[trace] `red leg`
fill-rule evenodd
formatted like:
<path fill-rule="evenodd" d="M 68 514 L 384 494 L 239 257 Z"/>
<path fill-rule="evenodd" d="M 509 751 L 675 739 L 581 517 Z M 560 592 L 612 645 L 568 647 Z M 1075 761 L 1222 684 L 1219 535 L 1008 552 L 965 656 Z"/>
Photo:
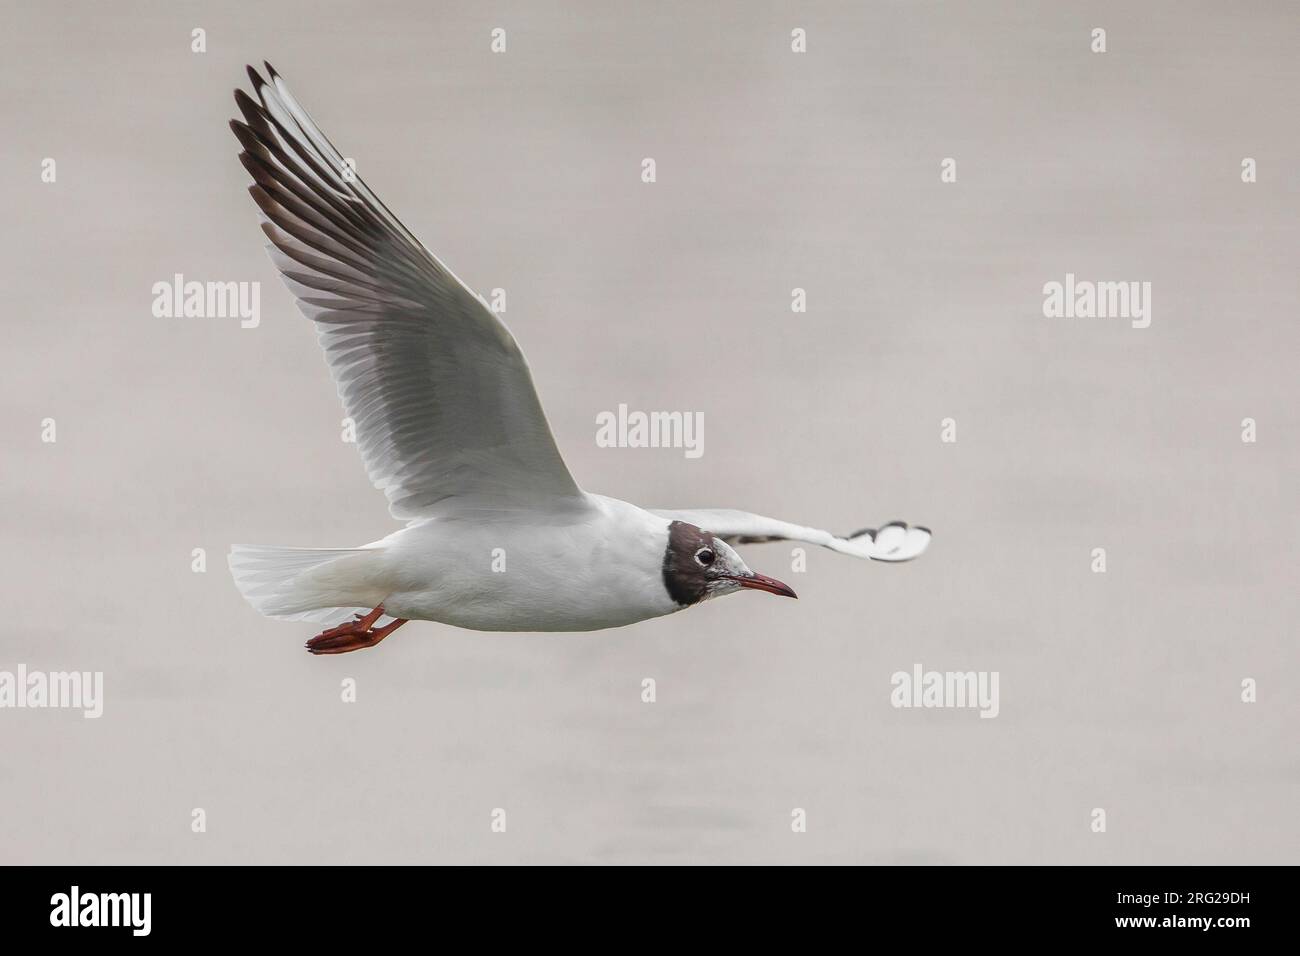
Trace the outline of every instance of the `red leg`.
<path fill-rule="evenodd" d="M 382 605 L 363 616 L 359 614 L 355 615 L 353 621 L 346 622 L 333 628 L 328 629 L 312 640 L 318 640 L 322 638 L 338 636 L 355 633 L 359 630 L 364 631 L 370 629 L 383 613 Z"/>
<path fill-rule="evenodd" d="M 356 615 L 354 620 L 326 630 L 307 642 L 305 646 L 312 654 L 334 654 L 345 653 L 377 645 L 381 641 L 389 634 L 405 623 L 407 619 L 397 619 L 380 628 L 373 628 L 374 624 L 384 612 L 381 605 L 365 615 Z"/>

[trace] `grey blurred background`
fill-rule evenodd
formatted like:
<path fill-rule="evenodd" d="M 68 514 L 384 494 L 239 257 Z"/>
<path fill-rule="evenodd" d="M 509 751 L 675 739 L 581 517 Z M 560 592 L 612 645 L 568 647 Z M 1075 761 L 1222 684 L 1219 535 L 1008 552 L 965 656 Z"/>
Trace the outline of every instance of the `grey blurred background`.
<path fill-rule="evenodd" d="M 5 293 L 0 668 L 103 670 L 106 702 L 99 721 L 68 711 L 0 710 L 0 863 L 462 862 L 1295 863 L 1300 846 L 1296 612 L 1297 345 L 1297 10 L 1292 3 L 421 3 L 10 3 L 0 52 Z M 477 290 L 501 287 L 562 451 L 583 487 L 651 506 L 736 506 L 842 532 L 900 517 L 935 529 L 930 553 L 891 568 L 810 549 L 807 574 L 791 574 L 788 546 L 749 547 L 749 563 L 796 586 L 799 602 L 744 595 L 625 629 L 582 635 L 488 635 L 415 622 L 375 650 L 315 660 L 300 648 L 313 626 L 262 620 L 238 597 L 223 563 L 230 542 L 354 547 L 396 528 L 339 428 L 342 413 L 314 339 L 266 257 L 228 121 L 245 62 L 271 61 L 358 171 L 407 225 Z M 1000 671 L 1001 712 L 894 710 L 889 675 L 919 662 L 928 669 Z M 1043 318 L 1042 285 L 1066 275 L 1153 283 L 1153 322 Z M 618 406 L 703 411 L 706 452 L 596 448 L 594 417 Z M 186 279 L 262 282 L 262 320 L 153 318 L 151 284 Z M 1106 28 L 1108 53 L 1089 52 L 1092 28 Z M 939 182 L 942 158 L 957 159 L 958 182 Z M 792 288 L 807 289 L 808 313 L 791 314 Z M 658 182 L 640 182 L 641 158 L 656 158 Z M 1258 680 L 1259 703 L 1239 701 L 1245 677 Z M 489 52 L 492 28 L 507 30 L 507 53 Z M 1258 183 L 1240 182 L 1245 156 L 1258 160 Z M 42 158 L 57 159 L 57 183 L 40 182 Z M 1092 808 L 1107 809 L 1107 833 L 1090 832 Z M 1108 573 L 1091 573 L 1094 547 L 1107 548 Z M 57 419 L 57 444 L 40 442 L 43 418 Z M 957 420 L 958 442 L 940 443 L 942 419 Z M 793 28 L 807 30 L 808 53 L 790 52 Z M 790 832 L 794 807 L 807 810 L 808 833 Z M 191 572 L 191 549 L 206 548 L 207 573 Z M 207 53 L 190 52 L 193 28 L 207 30 Z M 1240 441 L 1244 417 L 1258 421 L 1258 442 Z M 508 811 L 507 833 L 490 832 L 495 807 Z M 190 832 L 194 807 L 207 811 L 207 833 Z M 640 702 L 645 677 L 657 680 L 657 703 Z"/>

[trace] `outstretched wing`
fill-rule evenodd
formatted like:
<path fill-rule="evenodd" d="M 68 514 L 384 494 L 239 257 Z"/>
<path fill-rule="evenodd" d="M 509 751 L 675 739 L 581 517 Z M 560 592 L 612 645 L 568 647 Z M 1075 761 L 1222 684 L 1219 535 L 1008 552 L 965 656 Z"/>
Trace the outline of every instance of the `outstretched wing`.
<path fill-rule="evenodd" d="M 904 522 L 892 522 L 877 529 L 866 529 L 841 538 L 823 530 L 802 526 L 755 514 L 731 509 L 688 509 L 684 510 L 654 510 L 654 514 L 673 520 L 679 520 L 692 524 L 721 538 L 729 544 L 749 544 L 785 540 L 801 541 L 822 546 L 847 555 L 887 562 L 902 562 L 917 557 L 926 549 L 931 537 L 929 530 L 921 527 L 910 527 Z"/>
<path fill-rule="evenodd" d="M 347 414 L 356 424 L 357 442 L 370 478 L 387 495 L 393 516 L 404 519 L 420 518 L 448 506 L 528 507 L 581 496 L 559 453 L 542 410 L 523 354 L 502 321 L 398 221 L 350 168 L 267 63 L 268 81 L 249 66 L 256 101 L 238 89 L 234 96 L 245 121 L 230 123 L 244 150 L 239 157 L 256 182 L 249 190 L 263 214 L 269 252 L 304 314 L 313 321 Z"/>

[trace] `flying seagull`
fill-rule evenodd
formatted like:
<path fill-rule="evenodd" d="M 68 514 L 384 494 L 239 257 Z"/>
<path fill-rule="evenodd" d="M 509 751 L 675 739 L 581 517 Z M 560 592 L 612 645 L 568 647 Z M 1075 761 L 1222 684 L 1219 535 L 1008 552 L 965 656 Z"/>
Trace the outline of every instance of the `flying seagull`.
<path fill-rule="evenodd" d="M 738 510 L 649 510 L 578 488 L 558 451 L 519 346 L 496 313 L 415 238 L 351 169 L 268 63 L 265 78 L 249 66 L 254 96 L 234 92 L 243 120 L 231 120 L 274 264 L 316 330 L 347 415 L 355 422 L 358 446 L 371 481 L 387 495 L 391 515 L 408 523 L 400 530 L 361 548 L 323 550 L 233 545 L 228 561 L 238 589 L 256 610 L 271 617 L 334 624 L 305 644 L 313 654 L 337 654 L 373 646 L 412 618 L 485 631 L 585 631 L 629 625 L 746 588 L 795 598 L 790 586 L 750 569 L 731 545 L 783 540 L 807 542 L 860 558 L 899 563 L 918 556 L 929 543 L 929 530 L 897 522 L 844 537 Z"/>

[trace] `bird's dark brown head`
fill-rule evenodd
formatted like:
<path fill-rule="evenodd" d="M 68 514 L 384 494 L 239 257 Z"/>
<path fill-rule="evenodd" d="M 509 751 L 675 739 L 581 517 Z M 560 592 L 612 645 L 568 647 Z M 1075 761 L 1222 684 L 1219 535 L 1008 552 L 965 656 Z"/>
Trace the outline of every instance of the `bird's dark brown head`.
<path fill-rule="evenodd" d="M 752 571 L 728 544 L 714 535 L 686 522 L 673 520 L 668 529 L 668 541 L 663 560 L 663 581 L 670 597 L 681 606 L 690 606 L 703 600 L 745 588 L 755 589 L 793 598 L 797 596 L 791 588 L 779 581 Z"/>

